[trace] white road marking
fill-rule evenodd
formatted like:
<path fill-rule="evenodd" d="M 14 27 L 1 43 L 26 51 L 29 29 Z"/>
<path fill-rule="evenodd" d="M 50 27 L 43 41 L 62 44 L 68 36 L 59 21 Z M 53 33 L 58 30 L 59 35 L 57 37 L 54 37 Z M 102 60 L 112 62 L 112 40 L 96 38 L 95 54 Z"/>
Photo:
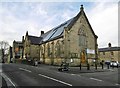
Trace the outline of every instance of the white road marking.
<path fill-rule="evenodd" d="M 46 76 L 47 75 L 37 74 L 39 75 L 46 78 L 56 81 L 69 86 L 73 86 L 71 84 L 58 80 L 57 79 Z"/>
<path fill-rule="evenodd" d="M 106 69 L 108 68 L 103 68 Z"/>
<path fill-rule="evenodd" d="M 94 78 L 90 78 L 90 79 L 98 81 L 102 81 L 102 80 Z"/>
<path fill-rule="evenodd" d="M 111 71 L 115 71 L 113 69 L 109 69 Z"/>
<path fill-rule="evenodd" d="M 75 74 L 70 74 L 73 75 L 77 75 Z"/>
<path fill-rule="evenodd" d="M 30 72 L 32 71 L 22 68 L 18 68 L 21 70 L 28 71 L 26 72 Z"/>
<path fill-rule="evenodd" d="M 5 80 L 7 78 L 8 81 L 16 88 L 16 86 L 11 80 L 9 77 L 2 73 L 3 74 L 1 74 L 3 78 L 4 76 Z"/>
<path fill-rule="evenodd" d="M 120 85 L 120 84 L 116 83 L 115 85 Z"/>

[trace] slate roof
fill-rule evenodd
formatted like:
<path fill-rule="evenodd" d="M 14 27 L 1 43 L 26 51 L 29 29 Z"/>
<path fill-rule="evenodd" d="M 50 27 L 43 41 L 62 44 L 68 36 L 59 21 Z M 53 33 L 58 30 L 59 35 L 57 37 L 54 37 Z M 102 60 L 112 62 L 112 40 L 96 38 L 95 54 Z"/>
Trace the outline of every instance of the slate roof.
<path fill-rule="evenodd" d="M 22 43 L 22 41 L 15 41 L 14 39 L 14 43 Z"/>
<path fill-rule="evenodd" d="M 63 36 L 64 28 L 65 26 L 66 28 L 69 24 L 73 19 L 74 18 L 70 19 L 67 21 L 52 29 L 46 33 L 41 36 L 43 38 L 42 41 L 44 42 L 49 41 L 55 39 L 59 37 L 62 37 Z"/>
<path fill-rule="evenodd" d="M 94 32 L 87 18 L 83 9 L 83 8 L 82 6 L 82 10 L 74 17 L 61 24 L 47 32 L 41 35 L 39 38 L 33 37 L 33 40 L 31 37 L 32 42 L 36 44 L 40 43 L 38 44 L 40 44 L 53 40 L 58 38 L 63 37 L 64 27 L 68 27 L 68 29 L 70 29 L 81 15 L 83 13 L 88 24 L 89 25 L 92 32 L 95 37 L 97 38 L 97 37 Z"/>
<path fill-rule="evenodd" d="M 30 40 L 31 44 L 35 44 L 35 45 L 40 43 L 42 39 L 42 37 L 39 37 L 28 35 L 28 40 Z"/>
<path fill-rule="evenodd" d="M 15 41 L 14 39 L 13 43 L 19 45 L 19 46 L 23 46 L 23 42 L 21 41 Z"/>
<path fill-rule="evenodd" d="M 97 34 L 96 36 L 88 20 L 86 15 L 85 14 L 84 10 L 83 9 L 83 5 L 81 5 L 82 10 L 74 17 L 65 22 L 54 28 L 49 31 L 41 36 L 43 38 L 42 41 L 43 43 L 46 42 L 59 38 L 63 36 L 64 28 L 65 27 L 69 28 L 67 29 L 71 29 L 71 28 L 81 15 L 82 13 L 84 15 L 87 22 L 92 32 L 96 39 L 97 38 L 98 38 Z"/>
<path fill-rule="evenodd" d="M 99 52 L 103 52 L 112 51 L 120 51 L 120 47 L 109 47 L 107 48 L 99 48 Z"/>
<path fill-rule="evenodd" d="M 54 28 L 43 34 L 39 37 L 28 35 L 28 39 L 30 40 L 32 44 L 41 44 L 52 40 L 55 39 L 59 38 L 63 36 L 64 28 L 65 27 L 67 27 L 70 22 L 71 22 L 73 18 L 65 22 Z"/>

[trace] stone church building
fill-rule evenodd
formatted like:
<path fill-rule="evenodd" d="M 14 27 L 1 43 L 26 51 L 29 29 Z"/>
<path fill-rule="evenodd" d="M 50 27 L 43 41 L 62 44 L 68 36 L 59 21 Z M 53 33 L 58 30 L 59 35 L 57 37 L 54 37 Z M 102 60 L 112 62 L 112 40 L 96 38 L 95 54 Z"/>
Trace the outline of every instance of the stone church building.
<path fill-rule="evenodd" d="M 26 33 L 24 41 L 24 53 L 23 57 L 24 57 L 27 59 L 36 59 L 40 61 L 41 63 L 55 65 L 60 65 L 62 61 L 67 62 L 69 62 L 71 66 L 77 66 L 81 64 L 85 64 L 89 63 L 94 60 L 97 60 L 98 56 L 98 51 L 97 36 L 94 32 L 92 28 L 84 11 L 83 5 L 81 5 L 80 10 L 80 12 L 74 17 L 70 19 L 56 27 L 52 29 L 45 33 L 43 32 L 45 31 L 41 31 L 41 36 L 39 37 L 29 35 L 27 31 Z"/>

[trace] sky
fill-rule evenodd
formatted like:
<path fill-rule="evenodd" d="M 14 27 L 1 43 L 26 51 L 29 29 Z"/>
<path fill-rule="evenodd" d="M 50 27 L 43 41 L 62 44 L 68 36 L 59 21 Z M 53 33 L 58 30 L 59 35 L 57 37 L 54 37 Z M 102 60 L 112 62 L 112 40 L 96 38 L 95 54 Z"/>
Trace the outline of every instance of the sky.
<path fill-rule="evenodd" d="M 91 25 L 95 33 L 98 37 L 98 46 L 99 48 L 108 47 L 108 45 L 109 41 L 112 45 L 113 46 L 118 46 L 118 4 L 117 0 L 104 0 L 104 2 L 102 2 L 98 0 L 97 1 L 85 0 L 82 2 L 83 0 L 73 0 L 69 0 L 65 2 L 63 0 L 58 2 L 53 0 L 50 2 L 38 0 L 33 1 L 27 0 L 14 0 L 10 1 L 6 0 L 0 2 L 0 41 L 8 41 L 11 46 L 12 46 L 12 42 L 15 40 L 17 41 L 21 41 L 22 40 L 22 36 L 25 36 L 27 30 L 29 35 L 40 36 L 40 34 L 41 30 L 46 32 L 51 29 L 68 20 L 73 17 L 74 17 L 79 13 L 81 4 L 83 4 L 84 8 L 84 10 Z"/>

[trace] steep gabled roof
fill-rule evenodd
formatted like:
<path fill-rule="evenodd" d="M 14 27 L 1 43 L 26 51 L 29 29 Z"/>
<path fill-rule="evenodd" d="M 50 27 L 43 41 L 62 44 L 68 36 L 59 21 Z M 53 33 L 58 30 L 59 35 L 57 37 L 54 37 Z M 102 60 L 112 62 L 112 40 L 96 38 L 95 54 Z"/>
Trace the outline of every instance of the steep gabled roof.
<path fill-rule="evenodd" d="M 41 42 L 42 38 L 43 37 L 39 37 L 28 35 L 28 40 L 30 40 L 31 44 L 33 44 L 37 45 Z"/>
<path fill-rule="evenodd" d="M 83 9 L 84 9 L 82 4 L 81 6 L 80 10 L 81 9 L 79 13 L 73 18 L 72 18 L 65 22 L 56 27 L 45 33 L 40 36 L 41 37 L 31 36 L 27 34 L 29 33 L 27 31 L 26 35 L 28 35 L 28 37 L 28 38 L 31 42 L 33 44 L 41 44 L 55 39 L 63 37 L 64 28 L 67 27 L 70 31 L 71 28 L 74 24 L 79 18 L 81 15 L 82 13 L 84 15 L 87 22 L 92 32 L 96 39 L 97 37 L 94 32 L 87 18 Z"/>
<path fill-rule="evenodd" d="M 63 36 L 64 27 L 67 27 L 72 20 L 73 18 L 67 21 L 52 29 L 46 33 L 40 36 L 44 39 L 41 41 L 45 42 L 50 40 L 54 40 L 52 39 L 57 38 Z"/>
<path fill-rule="evenodd" d="M 85 13 L 83 9 L 84 9 L 82 4 L 80 9 L 82 10 L 73 18 L 72 18 L 65 22 L 54 28 L 42 35 L 41 34 L 42 39 L 43 37 L 42 42 L 45 42 L 56 39 L 63 36 L 64 28 L 64 27 L 68 27 L 68 29 L 72 29 L 71 28 L 74 24 L 79 18 L 81 15 L 82 13 L 84 15 L 87 22 L 92 32 L 95 37 L 96 38 L 97 38 L 97 34 L 96 36 L 89 22 Z"/>
<path fill-rule="evenodd" d="M 12 42 L 22 44 L 22 41 L 15 41 L 15 40 Z"/>
<path fill-rule="evenodd" d="M 93 30 L 87 17 L 83 9 L 84 9 L 82 4 L 80 9 L 82 10 L 74 17 L 74 18 L 68 26 L 68 29 L 71 29 L 74 24 L 79 18 L 81 15 L 82 13 L 84 15 L 88 25 L 89 25 L 90 28 L 92 32 L 96 39 L 97 38 L 98 38 L 97 34 L 96 36 Z"/>
<path fill-rule="evenodd" d="M 17 44 L 19 46 L 23 46 L 23 42 L 21 41 L 15 41 L 14 39 L 13 44 Z"/>
<path fill-rule="evenodd" d="M 120 51 L 120 47 L 109 47 L 107 48 L 99 48 L 99 52 L 103 52 L 112 51 Z"/>

